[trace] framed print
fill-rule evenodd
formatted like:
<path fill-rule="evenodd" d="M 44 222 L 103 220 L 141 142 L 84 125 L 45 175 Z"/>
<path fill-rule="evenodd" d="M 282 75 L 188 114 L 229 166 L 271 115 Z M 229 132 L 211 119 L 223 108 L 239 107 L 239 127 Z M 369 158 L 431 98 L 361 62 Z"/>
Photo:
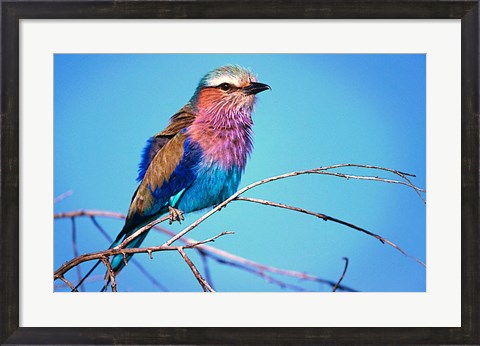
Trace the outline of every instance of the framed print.
<path fill-rule="evenodd" d="M 478 2 L 327 2 L 303 1 L 292 3 L 270 1 L 231 3 L 220 1 L 172 2 L 26 2 L 2 2 L 2 123 L 1 127 L 2 293 L 2 342 L 7 344 L 98 343 L 152 344 L 199 343 L 429 343 L 474 344 L 478 342 Z"/>
<path fill-rule="evenodd" d="M 114 146 L 116 154 L 110 154 L 108 135 L 115 141 L 123 119 L 132 126 L 158 123 L 159 118 L 153 111 L 150 119 L 134 116 L 159 106 L 148 104 L 146 95 L 167 85 L 172 95 L 169 100 L 162 99 L 162 106 L 171 103 L 173 110 L 175 94 L 192 75 L 201 75 L 212 66 L 220 66 L 228 61 L 237 63 L 214 69 L 212 73 L 247 73 L 243 66 L 254 66 L 258 81 L 268 81 L 271 91 L 264 85 L 254 84 L 266 89 L 258 92 L 248 131 L 251 141 L 244 150 L 250 151 L 239 186 L 239 192 L 274 173 L 297 172 L 297 168 L 341 162 L 374 162 L 416 173 L 408 180 L 419 186 L 425 186 L 426 104 L 426 54 L 420 54 L 229 53 L 153 54 L 92 54 L 58 53 L 54 61 L 55 197 L 69 190 L 78 191 L 55 203 L 54 240 L 55 267 L 63 279 L 78 285 L 76 268 L 61 265 L 72 259 L 71 227 L 75 225 L 76 245 L 79 253 L 101 250 L 95 244 L 109 248 L 111 240 L 93 239 L 96 233 L 103 237 L 93 222 L 85 223 L 84 216 L 70 212 L 82 209 L 109 233 L 108 220 L 97 211 L 85 211 L 91 200 L 100 200 L 112 210 L 122 210 L 131 198 L 115 194 L 131 194 L 137 187 L 124 188 L 126 182 L 136 183 L 121 166 L 136 167 L 143 137 L 135 153 L 130 142 L 123 140 Z M 373 186 L 374 180 L 362 182 L 321 173 L 363 171 L 362 176 L 379 169 L 343 165 L 330 169 L 289 176 L 253 187 L 240 196 L 244 198 L 262 196 L 260 208 L 249 205 L 260 200 L 234 200 L 231 208 L 222 209 L 188 232 L 189 238 L 216 237 L 210 230 L 228 230 L 235 233 L 217 237 L 214 246 L 201 246 L 203 254 L 190 253 L 189 257 L 202 273 L 209 273 L 207 290 L 226 292 L 328 292 L 332 290 L 346 263 L 340 256 L 335 267 L 329 261 L 339 253 L 357 266 L 338 286 L 338 291 L 387 292 L 424 292 L 426 288 L 425 251 L 425 208 L 423 191 L 410 189 L 412 193 L 403 195 L 395 186 Z M 159 254 L 165 268 L 176 268 L 158 274 L 164 278 L 162 285 L 130 267 L 121 270 L 114 281 L 117 292 L 197 292 L 204 289 L 189 275 L 189 267 L 178 261 L 175 251 Z M 201 211 L 186 214 L 181 224 L 157 224 L 163 228 L 150 230 L 141 247 L 168 242 L 172 232 L 178 233 L 206 213 Z M 375 219 L 373 229 L 384 230 L 385 243 L 394 251 L 381 254 L 382 243 L 370 234 L 337 221 L 347 208 L 349 220 Z M 331 232 L 315 214 L 311 208 L 326 208 L 331 219 L 326 220 L 366 235 L 366 239 L 358 239 L 362 244 L 352 245 L 352 235 L 347 229 Z M 104 267 L 99 265 L 79 287 L 80 292 L 102 290 Z M 310 210 L 307 218 L 287 214 L 276 203 L 290 203 Z M 132 263 L 148 270 L 158 259 L 134 255 Z M 72 291 L 66 283 L 56 279 L 55 292 Z M 274 259 L 261 243 L 280 250 L 281 258 Z M 179 210 L 191 208 L 184 201 L 196 200 L 187 195 L 180 197 Z M 97 185 L 99 175 L 95 167 L 104 167 L 100 178 L 111 183 Z M 90 262 L 80 264 L 78 269 L 84 275 L 90 268 Z M 248 32 L 260 32 L 265 30 L 251 22 Z M 268 27 L 279 33 L 285 25 L 271 23 Z M 291 280 L 281 268 L 297 269 Z M 191 86 L 192 95 L 184 96 L 193 104 L 199 103 L 192 96 L 197 86 Z M 252 263 L 252 259 L 262 264 L 264 279 L 258 280 L 260 265 Z M 92 194 L 81 203 L 75 200 L 90 190 Z M 396 228 L 411 231 L 388 232 L 393 220 Z M 298 196 L 298 202 L 285 196 L 289 190 Z M 255 237 L 257 245 L 244 248 L 238 243 L 248 244 Z M 146 109 L 131 109 L 122 99 Z M 313 226 L 312 232 L 291 232 L 295 229 L 308 229 Z M 376 206 L 368 216 L 365 205 Z M 276 76 L 286 70 L 292 78 Z M 367 247 L 373 252 L 370 260 L 366 260 Z M 276 232 L 254 230 L 266 226 Z M 137 101 L 133 100 L 132 84 L 136 88 Z M 222 269 L 227 260 L 233 271 Z M 293 133 L 301 134 L 297 139 L 287 140 Z M 255 275 L 238 278 L 246 271 Z M 386 269 L 372 270 L 381 263 Z M 237 240 L 228 245 L 227 236 Z M 338 193 L 338 210 L 333 206 Z M 99 121 L 99 114 L 105 114 L 105 121 Z M 121 229 L 122 220 L 112 228 Z M 291 104 L 287 107 L 277 107 L 279 103 Z M 125 91 L 130 97 L 118 98 Z M 264 114 L 266 108 L 276 116 Z M 401 247 L 405 243 L 413 243 L 406 249 Z M 409 99 L 400 105 L 397 99 Z M 150 82 L 144 78 L 147 74 L 152 76 Z M 356 85 L 345 90 L 349 82 Z M 359 109 L 369 110 L 361 116 Z M 382 226 L 378 214 L 386 221 Z M 71 107 L 78 104 L 78 113 Z M 147 170 L 143 180 L 150 178 Z M 191 30 L 206 30 L 201 26 Z M 152 160 L 149 169 L 156 167 Z M 157 100 L 153 93 L 149 100 Z M 301 271 L 313 276 L 302 276 Z M 358 122 L 352 127 L 352 118 Z M 296 240 L 288 246 L 291 237 Z M 143 275 L 134 279 L 130 275 Z M 270 93 L 276 96 L 269 101 Z M 299 256 L 300 243 L 303 255 Z M 347 198 L 350 193 L 356 198 Z"/>

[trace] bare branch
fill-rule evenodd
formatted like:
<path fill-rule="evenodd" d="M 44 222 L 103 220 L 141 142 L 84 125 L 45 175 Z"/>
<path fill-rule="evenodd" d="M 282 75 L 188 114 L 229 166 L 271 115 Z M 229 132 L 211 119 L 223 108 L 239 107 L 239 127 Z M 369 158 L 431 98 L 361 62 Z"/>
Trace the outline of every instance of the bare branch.
<path fill-rule="evenodd" d="M 107 272 L 109 277 L 110 287 L 111 285 L 112 292 L 117 292 L 116 284 L 115 279 L 115 274 L 108 257 L 104 256 L 105 257 L 101 257 L 101 260 L 107 268 Z"/>
<path fill-rule="evenodd" d="M 264 273 L 268 272 L 280 275 L 292 277 L 302 280 L 317 282 L 321 284 L 325 284 L 333 287 L 336 283 L 336 282 L 328 280 L 302 272 L 284 269 L 266 265 L 247 259 L 207 245 L 203 245 L 199 248 L 206 250 L 211 253 L 210 257 L 220 263 L 227 264 L 249 272 L 253 272 L 258 275 L 264 277 Z M 350 291 L 354 292 L 355 290 L 346 286 L 340 286 L 339 288 L 346 291 Z"/>
<path fill-rule="evenodd" d="M 161 251 L 178 251 L 178 247 L 174 246 L 151 246 L 153 247 L 139 248 L 129 248 L 121 249 L 117 247 L 115 248 L 81 255 L 63 264 L 60 268 L 55 271 L 54 275 L 54 279 L 58 279 L 64 274 L 74 267 L 81 263 L 88 261 L 102 259 L 108 257 L 120 254 L 124 255 L 142 253 L 151 253 Z M 215 241 L 219 237 L 224 236 L 222 235 L 232 234 L 232 232 L 223 232 L 216 236 L 203 241 L 201 241 L 183 246 L 181 247 L 186 248 L 192 248 L 206 243 Z"/>
<path fill-rule="evenodd" d="M 216 292 L 201 275 L 193 263 L 186 254 L 183 249 L 185 247 L 177 247 L 177 249 L 180 254 L 190 268 L 195 277 L 200 284 L 204 291 L 205 292 Z"/>
<path fill-rule="evenodd" d="M 269 283 L 274 284 L 284 289 L 288 288 L 294 291 L 306 292 L 308 290 L 300 286 L 291 284 L 286 282 L 287 281 L 280 280 L 264 272 L 258 271 L 260 272 L 252 271 L 255 274 L 263 278 Z"/>
<path fill-rule="evenodd" d="M 151 253 L 155 251 L 161 251 L 178 250 L 178 247 L 172 247 L 171 244 L 180 238 L 182 242 L 189 243 L 189 238 L 182 239 L 185 235 L 205 220 L 234 200 L 242 200 L 274 206 L 292 210 L 316 216 L 317 217 L 339 223 L 362 232 L 374 237 L 383 243 L 387 243 L 405 255 L 414 259 L 419 263 L 425 266 L 423 262 L 408 254 L 394 243 L 376 234 L 352 224 L 339 219 L 334 218 L 324 214 L 311 212 L 304 209 L 289 206 L 273 202 L 249 198 L 239 197 L 243 193 L 260 185 L 273 181 L 305 174 L 322 174 L 335 176 L 350 179 L 371 180 L 394 184 L 401 184 L 409 187 L 416 191 L 424 203 L 425 201 L 420 193 L 426 191 L 413 185 L 407 176 L 413 176 L 411 174 L 391 169 L 376 166 L 352 164 L 340 164 L 308 170 L 293 172 L 264 179 L 249 185 L 240 190 L 218 205 L 177 234 L 172 233 L 162 229 L 165 233 L 170 234 L 171 238 L 161 246 L 139 249 L 124 249 L 125 246 L 138 236 L 143 233 L 154 227 L 159 223 L 165 221 L 168 217 L 155 220 L 138 230 L 134 234 L 127 238 L 118 246 L 114 249 L 109 250 L 120 250 L 121 255 L 143 252 Z M 380 170 L 393 173 L 406 181 L 400 181 L 372 176 L 368 176 L 354 175 L 336 172 L 331 172 L 332 169 L 351 167 Z M 319 281 L 321 279 L 298 272 L 279 269 L 262 265 L 255 262 L 243 259 L 245 260 L 244 265 L 250 265 L 260 272 L 262 271 L 261 267 L 269 268 L 270 272 L 278 271 L 285 275 L 300 277 L 311 280 Z M 194 247 L 198 246 L 204 251 L 217 252 L 221 250 L 209 247 L 203 244 L 214 239 L 212 239 L 202 242 L 198 242 L 184 246 L 183 248 Z M 56 218 L 88 215 L 89 212 L 81 210 L 75 212 L 54 214 Z M 124 214 L 108 212 L 101 212 L 96 215 L 119 218 L 124 218 Z M 103 251 L 101 255 L 108 256 L 118 254 L 115 252 Z M 57 274 L 60 274 L 64 268 L 62 266 L 55 274 L 55 278 L 59 278 Z M 89 260 L 94 258 L 82 258 L 79 263 Z M 89 254 L 97 257 L 100 253 Z M 66 264 L 71 265 L 73 260 Z M 235 258 L 236 256 L 225 253 Z M 325 283 L 332 283 L 326 280 Z"/>
<path fill-rule="evenodd" d="M 130 258 L 130 263 L 134 264 L 140 271 L 154 286 L 158 287 L 161 291 L 168 292 L 169 290 L 167 287 L 162 284 L 153 276 L 147 271 L 143 265 L 134 258 L 132 258 L 131 260 Z"/>
<path fill-rule="evenodd" d="M 82 210 L 78 210 L 67 212 L 54 213 L 54 219 L 58 219 L 74 217 L 83 216 L 97 216 L 108 217 L 112 218 L 125 219 L 126 215 L 121 213 L 108 211 L 102 211 L 96 210 L 94 211 L 90 210 L 86 210 L 80 209 Z"/>
<path fill-rule="evenodd" d="M 349 261 L 347 257 L 343 257 L 343 258 L 345 261 L 345 265 L 344 270 L 340 278 L 335 286 L 333 287 L 332 292 L 335 292 L 338 288 L 346 273 L 348 267 Z"/>
<path fill-rule="evenodd" d="M 54 204 L 56 204 L 68 197 L 72 195 L 73 194 L 73 190 L 69 190 L 65 192 L 54 198 Z"/>
<path fill-rule="evenodd" d="M 402 184 L 410 187 L 416 191 L 426 191 L 408 183 L 375 177 L 361 176 L 357 176 L 333 172 L 328 172 L 328 170 L 345 167 L 354 167 L 387 171 L 400 176 L 410 175 L 410 174 L 401 172 L 391 169 L 368 165 L 350 164 L 340 164 L 324 167 L 317 168 L 311 170 L 297 171 L 284 174 L 264 179 L 251 184 L 239 190 L 231 196 L 198 219 L 196 221 L 163 244 L 167 246 L 171 244 L 185 235 L 216 212 L 220 210 L 228 204 L 247 191 L 256 187 L 273 181 L 306 174 L 321 174 L 337 176 L 350 179 L 357 179 L 381 181 L 381 182 Z"/>
<path fill-rule="evenodd" d="M 170 216 L 167 215 L 159 219 L 157 219 L 153 221 L 142 227 L 128 237 L 126 238 L 117 246 L 114 248 L 119 248 L 121 249 L 126 247 L 129 243 L 142 234 L 148 231 L 154 226 L 158 224 L 167 220 L 170 220 Z"/>
<path fill-rule="evenodd" d="M 228 235 L 235 234 L 234 232 L 226 231 L 215 236 L 205 240 L 201 241 L 197 241 L 193 243 L 190 243 L 182 247 L 185 248 L 191 248 L 211 242 L 213 242 L 218 238 L 224 235 Z"/>
<path fill-rule="evenodd" d="M 411 181 L 407 176 L 412 177 L 417 177 L 414 175 L 409 173 L 403 172 L 396 170 L 378 166 L 371 165 L 357 164 L 338 164 L 322 168 L 318 168 L 319 172 L 315 173 L 321 174 L 332 175 L 349 179 L 372 180 L 395 184 L 400 184 L 405 185 L 415 190 L 415 191 L 424 204 L 427 204 L 424 198 L 420 192 L 426 192 L 425 190 L 417 187 Z M 339 173 L 331 172 L 324 172 L 327 170 L 341 168 L 345 167 L 352 167 L 370 169 L 379 170 L 389 172 L 394 174 L 400 177 L 406 181 L 406 182 L 399 181 L 376 177 L 362 176 L 358 176 Z"/>
<path fill-rule="evenodd" d="M 130 263 L 134 264 L 140 271 L 153 285 L 157 287 L 163 291 L 168 291 L 168 289 L 163 285 L 145 269 L 143 265 L 134 258 L 130 258 Z M 112 243 L 112 239 L 108 234 L 98 222 L 95 217 L 94 215 L 90 215 L 90 218 L 92 222 L 95 226 L 107 240 L 110 243 Z M 122 216 L 123 220 L 125 217 L 123 214 Z"/>
<path fill-rule="evenodd" d="M 208 260 L 209 256 L 206 252 L 201 249 L 201 246 L 195 248 L 198 252 L 202 261 L 203 266 L 205 275 L 206 281 L 210 283 L 211 287 L 214 288 L 213 281 L 211 274 L 209 265 Z"/>
<path fill-rule="evenodd" d="M 110 244 L 112 241 L 112 239 L 102 226 L 99 224 L 94 215 L 90 215 L 90 218 L 92 222 L 95 226 L 100 232 L 107 240 Z"/>
<path fill-rule="evenodd" d="M 65 283 L 73 292 L 78 292 L 78 290 L 66 279 L 61 275 L 59 275 L 58 278 L 59 279 Z"/>
<path fill-rule="evenodd" d="M 268 272 L 291 277 L 297 278 L 301 280 L 312 281 L 328 285 L 333 288 L 336 282 L 324 279 L 302 272 L 291 270 L 283 269 L 259 263 L 254 261 L 205 244 L 193 248 L 199 251 L 203 251 L 210 257 L 218 262 L 228 264 L 243 270 L 256 273 L 256 275 L 262 276 L 261 273 Z M 114 212 L 93 210 L 79 210 L 70 212 L 54 214 L 56 219 L 62 218 L 79 217 L 93 217 L 95 216 L 122 219 L 126 219 L 126 215 Z M 173 237 L 175 233 L 159 226 L 155 226 L 152 228 Z M 178 239 L 186 244 L 191 244 L 198 243 L 198 241 L 190 238 L 182 238 Z M 350 291 L 355 291 L 353 288 L 341 285 L 339 289 Z M 271 281 L 272 283 L 277 284 L 277 282 Z M 134 257 L 132 261 L 136 259 Z"/>
<path fill-rule="evenodd" d="M 414 256 L 409 254 L 401 248 L 394 243 L 383 237 L 379 235 L 357 226 L 339 219 L 334 218 L 325 214 L 313 212 L 300 208 L 278 203 L 260 199 L 244 197 L 237 197 L 236 200 L 242 201 L 246 201 L 265 205 L 287 209 L 315 216 L 322 219 L 326 221 L 330 221 L 338 223 L 359 231 L 364 233 L 377 239 L 382 243 L 385 244 L 385 243 L 391 246 L 406 256 L 413 259 L 420 264 L 425 267 L 426 265 L 420 260 Z"/>
<path fill-rule="evenodd" d="M 269 283 L 274 284 L 282 288 L 289 288 L 295 291 L 307 291 L 306 289 L 300 286 L 291 284 L 286 282 L 287 281 L 280 280 L 276 278 L 269 274 L 267 274 L 268 270 L 259 270 L 253 267 L 243 266 L 236 262 L 222 258 L 219 258 L 215 256 L 211 257 L 216 261 L 221 264 L 228 265 L 244 270 L 260 277 L 267 281 Z"/>
<path fill-rule="evenodd" d="M 394 184 L 401 184 L 409 187 L 415 190 L 421 199 L 425 202 L 423 198 L 418 192 L 426 192 L 425 190 L 418 187 L 413 184 L 406 176 L 415 177 L 415 175 L 403 172 L 396 170 L 373 165 L 353 164 L 338 164 L 336 165 L 315 169 L 313 170 L 319 171 L 315 173 L 331 175 L 342 177 L 348 179 L 371 180 L 384 182 Z M 406 181 L 405 182 L 377 177 L 367 176 L 359 176 L 339 173 L 333 172 L 325 172 L 328 170 L 341 168 L 345 167 L 352 167 L 370 169 L 384 171 L 392 173 L 400 177 Z"/>
<path fill-rule="evenodd" d="M 76 226 L 75 219 L 73 216 L 71 219 L 71 231 L 72 245 L 73 253 L 74 257 L 78 257 L 79 254 L 78 251 L 76 240 Z M 81 268 L 78 266 L 76 267 L 77 277 L 79 281 L 83 278 L 82 277 Z M 81 292 L 83 290 L 83 286 L 82 288 L 81 284 L 79 288 Z"/>
<path fill-rule="evenodd" d="M 89 276 L 89 277 L 82 282 L 86 283 L 90 283 L 95 282 L 104 281 L 105 275 L 105 273 L 101 274 L 98 274 Z M 66 288 L 69 286 L 64 283 L 56 282 L 55 283 L 55 289 Z M 75 290 L 71 289 L 71 292 L 76 292 Z"/>

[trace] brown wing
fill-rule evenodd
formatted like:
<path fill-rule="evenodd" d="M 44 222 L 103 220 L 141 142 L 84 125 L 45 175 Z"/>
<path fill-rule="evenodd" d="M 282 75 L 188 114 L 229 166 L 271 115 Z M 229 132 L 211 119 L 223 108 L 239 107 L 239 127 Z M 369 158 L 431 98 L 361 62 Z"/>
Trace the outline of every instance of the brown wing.
<path fill-rule="evenodd" d="M 146 172 L 147 172 L 149 166 L 155 156 L 159 151 L 162 148 L 177 134 L 183 129 L 189 126 L 194 121 L 195 117 L 190 105 L 188 104 L 181 109 L 181 110 L 171 117 L 169 125 L 164 130 L 150 138 L 147 142 L 147 144 L 143 151 L 142 159 L 139 165 L 139 173 L 137 179 L 138 182 L 142 181 Z"/>
<path fill-rule="evenodd" d="M 196 119 L 191 108 L 188 104 L 171 117 L 169 125 L 163 131 L 152 137 L 144 151 L 139 176 L 140 183 L 132 198 L 131 204 L 129 209 L 125 226 L 125 230 L 131 229 L 143 223 L 159 212 L 163 204 L 167 202 L 169 198 L 182 190 L 189 182 L 190 176 L 176 177 L 175 184 L 163 184 L 169 181 L 175 169 L 181 162 L 184 155 L 184 144 L 186 137 L 181 131 L 192 123 Z"/>

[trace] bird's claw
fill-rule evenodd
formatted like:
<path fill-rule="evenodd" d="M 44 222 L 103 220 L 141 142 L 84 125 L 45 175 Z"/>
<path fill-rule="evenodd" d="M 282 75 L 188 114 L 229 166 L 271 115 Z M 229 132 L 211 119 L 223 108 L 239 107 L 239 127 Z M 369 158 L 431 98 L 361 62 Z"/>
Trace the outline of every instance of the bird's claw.
<path fill-rule="evenodd" d="M 169 206 L 169 224 L 171 224 L 175 221 L 177 221 L 180 223 L 184 220 L 183 213 L 183 212 L 178 209 L 172 208 L 174 207 Z"/>

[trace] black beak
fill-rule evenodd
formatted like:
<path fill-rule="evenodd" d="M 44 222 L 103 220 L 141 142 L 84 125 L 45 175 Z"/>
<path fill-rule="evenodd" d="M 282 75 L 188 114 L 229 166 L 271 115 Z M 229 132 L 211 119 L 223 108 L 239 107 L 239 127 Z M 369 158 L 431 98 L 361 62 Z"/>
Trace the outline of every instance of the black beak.
<path fill-rule="evenodd" d="M 271 90 L 271 88 L 269 85 L 261 83 L 253 82 L 248 86 L 243 88 L 244 93 L 247 95 L 254 95 L 263 91 L 267 90 Z"/>

